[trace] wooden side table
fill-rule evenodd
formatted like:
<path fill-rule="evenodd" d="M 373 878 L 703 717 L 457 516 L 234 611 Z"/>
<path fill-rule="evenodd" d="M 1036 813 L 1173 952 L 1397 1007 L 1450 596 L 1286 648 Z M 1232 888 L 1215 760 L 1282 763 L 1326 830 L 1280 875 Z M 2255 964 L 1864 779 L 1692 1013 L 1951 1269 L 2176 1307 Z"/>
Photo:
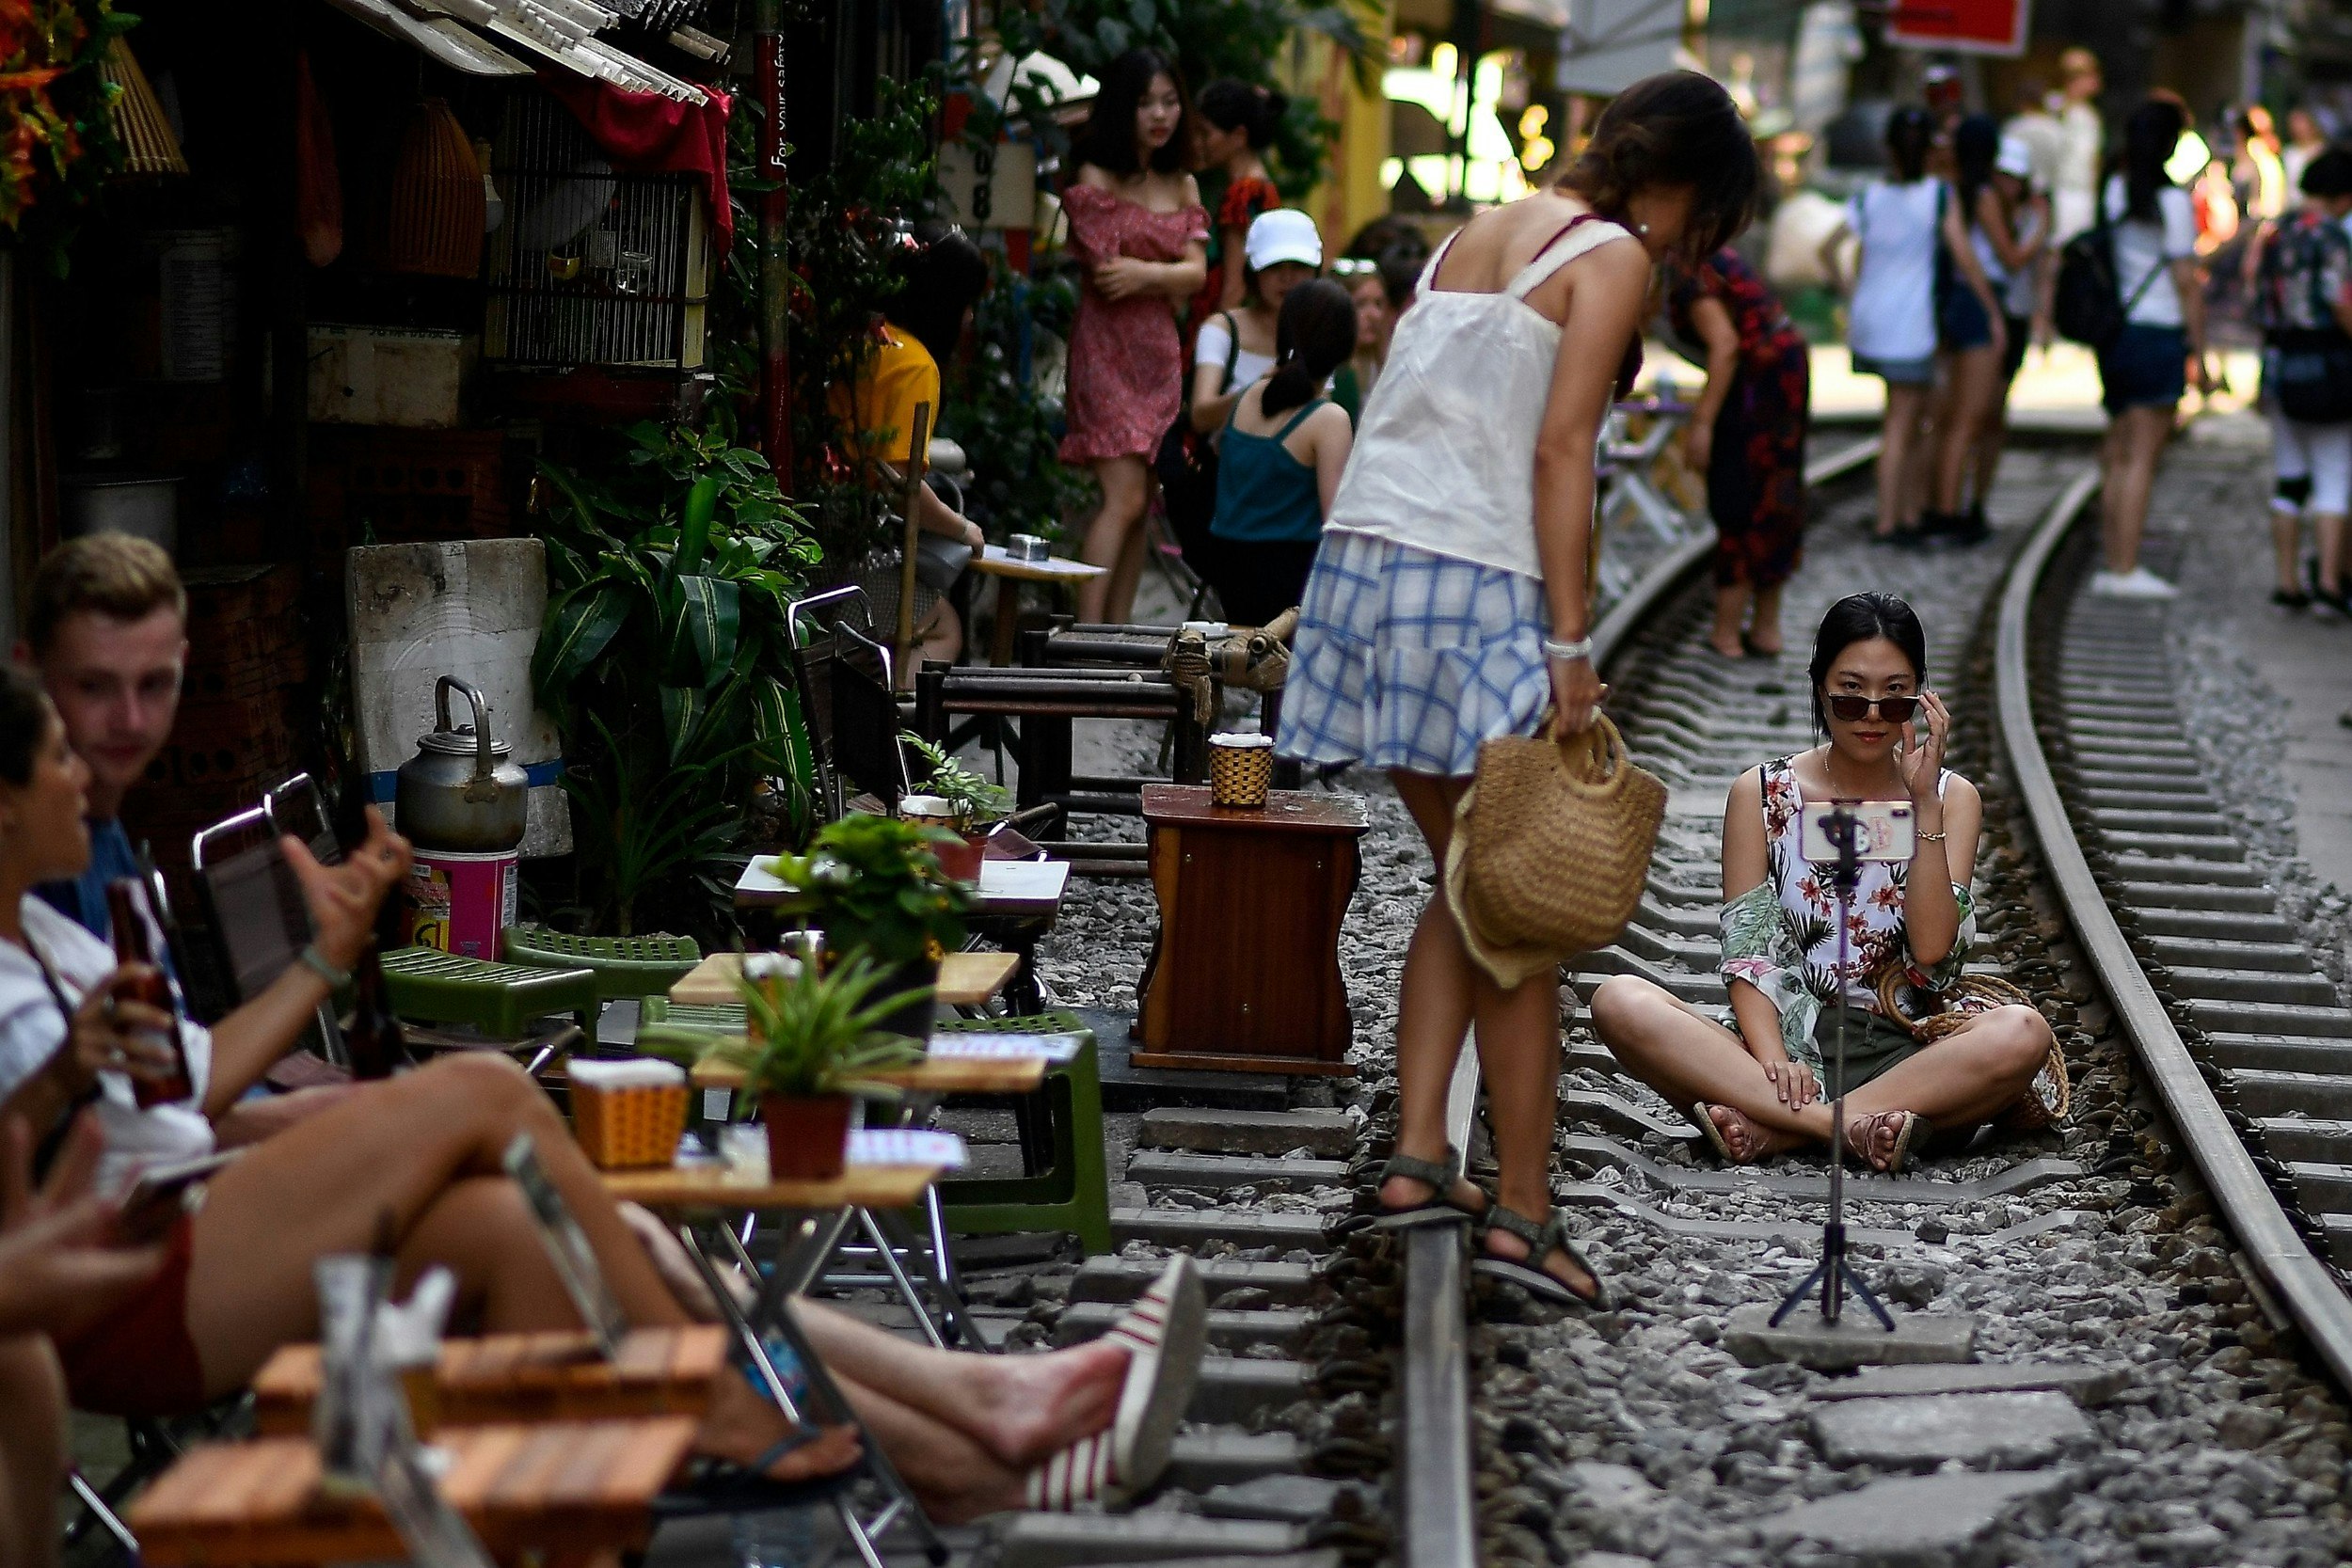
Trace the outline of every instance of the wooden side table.
<path fill-rule="evenodd" d="M 1369 826 L 1360 802 L 1348 798 L 1277 789 L 1260 810 L 1216 807 L 1206 785 L 1146 784 L 1141 798 L 1162 927 L 1141 987 L 1142 1044 L 1131 1058 L 1137 1066 L 1352 1076 L 1355 1069 L 1343 1059 L 1352 1040 L 1352 1022 L 1338 954 L 1339 931 L 1359 877 L 1359 841 Z"/>

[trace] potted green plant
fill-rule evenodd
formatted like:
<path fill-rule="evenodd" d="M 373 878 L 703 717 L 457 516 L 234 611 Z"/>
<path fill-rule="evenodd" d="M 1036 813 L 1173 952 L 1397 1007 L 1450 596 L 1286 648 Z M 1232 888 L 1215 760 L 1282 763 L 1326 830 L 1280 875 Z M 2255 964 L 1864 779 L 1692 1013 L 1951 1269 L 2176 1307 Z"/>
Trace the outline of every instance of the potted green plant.
<path fill-rule="evenodd" d="M 881 816 L 855 813 L 818 831 L 805 855 L 777 857 L 773 867 L 780 880 L 806 896 L 811 924 L 824 930 L 828 952 L 845 958 L 863 954 L 880 970 L 894 988 L 910 991 L 935 987 L 940 958 L 963 940 L 963 918 L 972 908 L 972 892 L 945 875 L 933 848 L 933 831 Z M 932 995 L 927 990 L 894 1015 L 885 1028 L 919 1039 L 929 1039 Z"/>
<path fill-rule="evenodd" d="M 1012 797 L 1008 789 L 993 783 L 935 744 L 907 733 L 900 737 L 927 768 L 922 789 L 926 794 L 948 800 L 953 811 L 959 844 L 934 846 L 942 865 L 956 880 L 977 884 L 986 841 L 995 825 L 1010 814 Z"/>
<path fill-rule="evenodd" d="M 923 1053 L 912 1042 L 883 1028 L 891 1014 L 922 998 L 910 991 L 876 996 L 885 986 L 886 974 L 861 956 L 821 972 L 816 964 L 801 964 L 797 974 L 751 976 L 739 982 L 746 1012 L 747 1035 L 717 1046 L 714 1054 L 744 1071 L 746 1089 L 756 1096 L 769 1144 L 771 1179 L 824 1180 L 839 1175 L 844 1167 L 852 1102 L 856 1098 L 891 1098 L 897 1091 L 870 1075 L 914 1064 Z"/>

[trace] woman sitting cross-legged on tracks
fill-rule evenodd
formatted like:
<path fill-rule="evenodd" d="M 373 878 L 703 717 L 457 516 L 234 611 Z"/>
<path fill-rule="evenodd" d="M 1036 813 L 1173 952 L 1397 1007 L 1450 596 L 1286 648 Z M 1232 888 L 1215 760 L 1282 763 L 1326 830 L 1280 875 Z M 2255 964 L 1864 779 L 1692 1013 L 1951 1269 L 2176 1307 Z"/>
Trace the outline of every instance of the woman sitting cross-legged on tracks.
<path fill-rule="evenodd" d="M 105 1308 L 53 1327 L 54 1352 L 75 1406 L 109 1414 L 183 1415 L 245 1386 L 280 1346 L 318 1338 L 315 1259 L 385 1244 L 395 1255 L 400 1292 L 436 1263 L 456 1275 L 457 1333 L 576 1331 L 580 1323 L 501 1157 L 517 1134 L 529 1134 L 631 1325 L 674 1326 L 717 1311 L 674 1240 L 654 1247 L 609 1194 L 544 1091 L 502 1055 L 454 1054 L 356 1092 L 255 1146 L 207 1181 L 200 1206 L 173 1217 L 152 1275 Z M 84 1103 L 103 1137 L 99 1178 L 111 1191 L 147 1162 L 208 1154 L 214 1139 L 197 1107 L 237 1093 L 294 1038 L 310 1001 L 222 1032 L 182 1026 L 192 1097 L 138 1108 L 131 1082 L 166 1076 L 167 1016 L 119 993 L 133 977 L 103 943 L 28 893 L 35 883 L 78 875 L 87 859 L 86 770 L 40 686 L 19 667 L 0 667 L 0 1130 L 21 1117 L 34 1138 L 61 1148 Z M 1179 1262 L 1109 1336 L 1044 1356 L 960 1354 L 915 1345 L 843 1314 L 796 1300 L 794 1316 L 862 1421 L 936 1517 L 952 1521 L 1009 1508 L 1121 1501 L 1157 1478 L 1199 1364 L 1204 1310 L 1197 1274 Z M 718 1380 L 697 1450 L 787 1481 L 836 1473 L 859 1457 L 852 1428 L 793 1432 L 746 1375 Z M 344 865 L 324 869 L 290 838 L 285 852 L 312 896 L 322 968 L 351 964 L 384 894 L 408 867 L 407 847 L 380 822 Z M 19 1418 L 0 1400 L 0 1449 Z"/>
<path fill-rule="evenodd" d="M 1612 977 L 1592 1000 L 1593 1026 L 1628 1069 L 1691 1114 L 1718 1153 L 1739 1164 L 1830 1137 L 1838 996 L 1846 1006 L 1847 1148 L 1876 1170 L 1896 1173 L 1929 1132 L 1969 1129 L 2004 1112 L 2029 1091 L 2054 1043 L 2049 1024 L 2029 1006 L 1996 1006 L 1930 1046 L 1884 1015 L 1876 986 L 1891 966 L 1902 966 L 1914 985 L 1941 990 L 1959 977 L 1974 927 L 1969 884 L 1982 809 L 1976 787 L 1942 766 L 1951 718 L 1939 698 L 1927 689 L 1924 635 L 1913 609 L 1892 594 L 1858 594 L 1836 603 L 1821 622 L 1811 664 L 1814 715 L 1827 743 L 1744 772 L 1731 787 L 1723 837 L 1723 963 L 1736 1032 L 1638 976 Z M 1910 801 L 1918 839 L 1909 864 L 1865 863 L 1851 900 L 1849 958 L 1839 974 L 1838 907 L 1829 870 L 1802 855 L 1803 806 L 1830 800 Z"/>

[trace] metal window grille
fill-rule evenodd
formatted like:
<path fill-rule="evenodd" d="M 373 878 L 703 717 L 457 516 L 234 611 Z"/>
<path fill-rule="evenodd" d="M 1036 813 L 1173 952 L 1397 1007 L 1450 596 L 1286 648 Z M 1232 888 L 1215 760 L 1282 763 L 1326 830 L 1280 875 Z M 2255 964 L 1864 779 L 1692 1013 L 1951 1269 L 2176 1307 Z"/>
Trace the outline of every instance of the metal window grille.
<path fill-rule="evenodd" d="M 507 219 L 492 237 L 484 341 L 485 359 L 516 367 L 604 366 L 691 370 L 702 365 L 709 262 L 708 229 L 698 181 L 691 175 L 617 173 L 562 105 L 539 93 L 521 93 L 508 102 L 493 166 Z"/>

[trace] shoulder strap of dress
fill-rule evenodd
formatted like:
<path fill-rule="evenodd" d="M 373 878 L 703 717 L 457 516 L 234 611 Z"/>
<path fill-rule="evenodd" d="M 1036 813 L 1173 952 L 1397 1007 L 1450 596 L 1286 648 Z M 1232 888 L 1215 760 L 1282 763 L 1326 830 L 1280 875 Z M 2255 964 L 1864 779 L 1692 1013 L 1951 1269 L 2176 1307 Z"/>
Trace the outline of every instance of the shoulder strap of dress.
<path fill-rule="evenodd" d="M 1623 228 L 1588 212 L 1570 220 L 1537 251 L 1534 260 L 1506 286 L 1504 294 L 1520 300 L 1567 264 L 1598 245 L 1617 237 L 1630 237 Z M 1588 222 L 1597 226 L 1578 234 L 1574 232 Z"/>
<path fill-rule="evenodd" d="M 1439 245 L 1427 262 L 1416 285 L 1416 294 L 1431 292 L 1442 261 L 1462 231 L 1458 229 L 1447 236 Z"/>

